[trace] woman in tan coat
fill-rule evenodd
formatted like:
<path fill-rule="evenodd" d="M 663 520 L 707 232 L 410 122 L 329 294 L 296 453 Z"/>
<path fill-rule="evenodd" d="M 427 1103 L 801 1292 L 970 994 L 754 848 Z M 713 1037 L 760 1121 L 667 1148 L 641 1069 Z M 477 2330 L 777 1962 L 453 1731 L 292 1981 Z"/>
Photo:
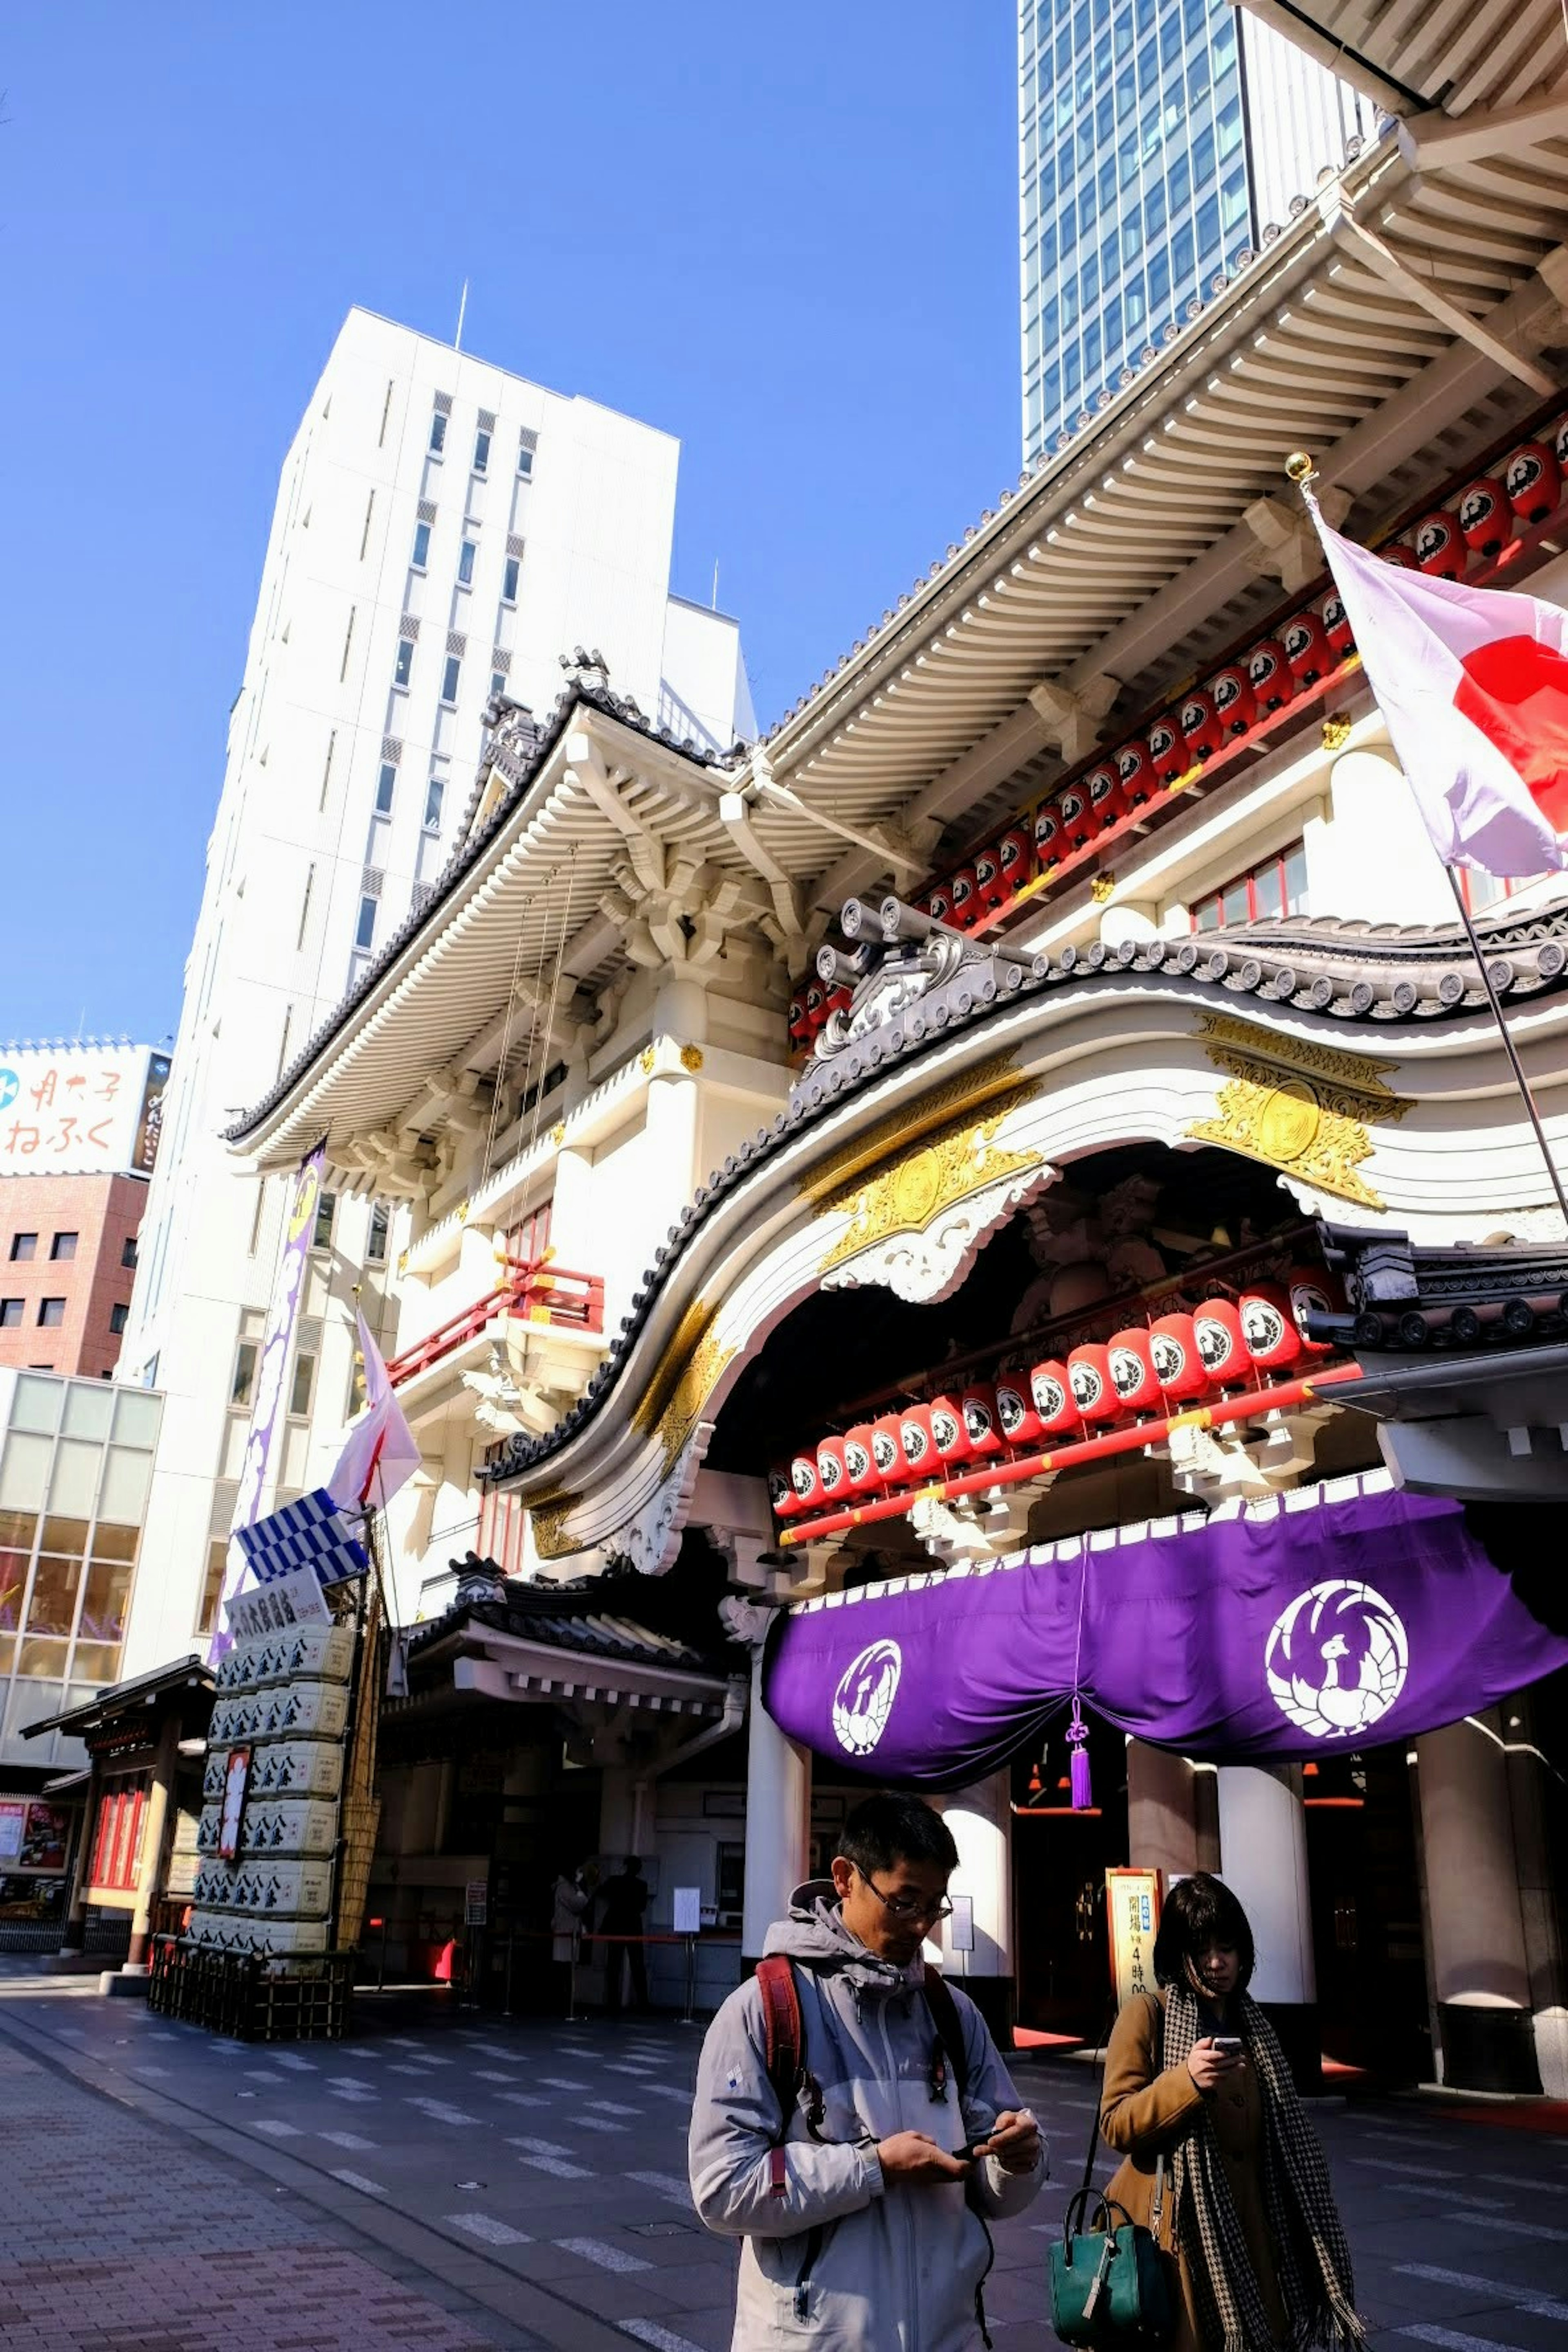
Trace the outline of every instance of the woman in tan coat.
<path fill-rule="evenodd" d="M 1153 1957 L 1159 1994 L 1136 1994 L 1124 2007 L 1110 2035 L 1100 2122 L 1106 2143 L 1125 2158 L 1106 2195 L 1133 2221 L 1154 2230 L 1163 2251 L 1179 2268 L 1180 2290 L 1173 2352 L 1274 2352 L 1274 2347 L 1354 2347 L 1363 2343 L 1349 2255 L 1320 2145 L 1300 2105 L 1273 2028 L 1246 1990 L 1256 1963 L 1251 1929 L 1236 1895 L 1207 1873 L 1179 1881 L 1166 1900 Z"/>

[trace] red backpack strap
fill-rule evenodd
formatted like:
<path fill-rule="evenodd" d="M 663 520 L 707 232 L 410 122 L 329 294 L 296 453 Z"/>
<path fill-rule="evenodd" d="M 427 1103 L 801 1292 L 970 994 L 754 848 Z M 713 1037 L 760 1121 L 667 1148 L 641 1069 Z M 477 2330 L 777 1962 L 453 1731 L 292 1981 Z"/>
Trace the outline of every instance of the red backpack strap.
<path fill-rule="evenodd" d="M 942 2045 L 946 2053 L 961 2106 L 966 2095 L 969 2077 L 969 2060 L 961 2017 L 952 1990 L 937 1967 L 927 1962 L 924 1974 L 924 1994 Z"/>
<path fill-rule="evenodd" d="M 775 1955 L 760 1959 L 754 1974 L 762 1998 L 766 2074 L 780 2108 L 780 2129 L 770 2153 L 770 2194 L 782 2199 L 787 2190 L 784 2141 L 802 2076 L 803 2024 L 799 1998 L 793 1967 L 786 1956 Z"/>

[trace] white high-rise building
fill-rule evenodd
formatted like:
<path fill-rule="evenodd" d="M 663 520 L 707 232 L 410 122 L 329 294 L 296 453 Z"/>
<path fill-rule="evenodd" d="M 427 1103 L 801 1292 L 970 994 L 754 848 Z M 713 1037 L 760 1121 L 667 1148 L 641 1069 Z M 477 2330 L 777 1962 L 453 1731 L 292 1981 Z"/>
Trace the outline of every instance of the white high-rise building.
<path fill-rule="evenodd" d="M 281 1187 L 263 1187 L 237 1168 L 220 1136 L 237 1110 L 257 1102 L 432 887 L 458 835 L 479 753 L 485 706 L 498 693 L 545 715 L 563 687 L 562 659 L 581 646 L 601 653 L 614 690 L 708 750 L 755 732 L 736 624 L 669 593 L 679 442 L 582 396 L 563 396 L 357 308 L 345 321 L 284 460 L 191 951 L 158 1167 L 150 1192 L 119 1378 L 159 1388 L 166 1400 L 123 1671 L 132 1675 L 196 1645 L 212 1617 L 281 1240 Z M 396 1244 L 394 1204 L 328 1197 L 317 1220 L 267 1491 L 293 1494 L 328 1467 L 353 1403 L 354 1300 L 383 1325 L 387 1260 Z"/>

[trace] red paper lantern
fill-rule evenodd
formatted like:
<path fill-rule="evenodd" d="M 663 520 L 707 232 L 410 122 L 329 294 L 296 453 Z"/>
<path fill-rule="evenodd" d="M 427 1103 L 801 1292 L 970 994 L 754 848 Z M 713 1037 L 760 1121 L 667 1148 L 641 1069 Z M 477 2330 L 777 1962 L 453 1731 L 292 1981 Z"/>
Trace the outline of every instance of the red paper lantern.
<path fill-rule="evenodd" d="M 1158 782 L 1167 786 L 1178 780 L 1193 763 L 1194 749 L 1175 714 L 1166 713 L 1153 724 L 1148 735 L 1148 751 L 1152 773 Z"/>
<path fill-rule="evenodd" d="M 850 1487 L 843 1439 L 829 1437 L 819 1442 L 816 1451 L 816 1465 L 825 1500 L 841 1506 L 847 1498 Z"/>
<path fill-rule="evenodd" d="M 1131 1327 L 1111 1336 L 1108 1348 L 1110 1378 L 1122 1411 L 1142 1413 L 1159 1409 L 1163 1402 L 1162 1387 L 1152 1360 L 1150 1330 L 1143 1327 Z"/>
<path fill-rule="evenodd" d="M 1031 1367 L 1030 1390 L 1042 1436 L 1058 1436 L 1076 1429 L 1079 1421 L 1068 1367 L 1058 1360 L 1047 1360 Z"/>
<path fill-rule="evenodd" d="M 906 1475 L 913 1479 L 931 1476 L 937 1462 L 931 1408 L 922 1404 L 906 1406 L 899 1417 L 899 1444 Z"/>
<path fill-rule="evenodd" d="M 1332 1352 L 1332 1343 L 1310 1337 L 1305 1327 L 1308 1316 L 1318 1314 L 1343 1314 L 1346 1307 L 1342 1286 L 1322 1267 L 1294 1267 L 1288 1273 L 1287 1286 L 1292 1315 L 1301 1337 L 1303 1351 L 1310 1356 L 1320 1356 Z"/>
<path fill-rule="evenodd" d="M 820 979 L 813 979 L 807 984 L 805 995 L 805 1013 L 808 1026 L 813 1036 L 822 1028 L 827 1016 L 827 1005 L 828 991 Z"/>
<path fill-rule="evenodd" d="M 1378 551 L 1380 560 L 1396 568 L 1411 569 L 1418 568 L 1418 560 L 1415 550 L 1405 539 L 1387 543 Z"/>
<path fill-rule="evenodd" d="M 1325 598 L 1322 608 L 1322 618 L 1325 634 L 1336 662 L 1342 662 L 1356 651 L 1352 628 L 1342 597 L 1335 590 Z"/>
<path fill-rule="evenodd" d="M 996 1382 L 997 1421 L 1004 1439 L 1009 1445 L 1021 1446 L 1035 1441 L 1041 1433 L 1040 1417 L 1036 1411 L 1026 1372 L 1014 1368 L 999 1372 Z"/>
<path fill-rule="evenodd" d="M 792 1457 L 789 1475 L 799 1511 L 812 1510 L 820 1506 L 824 1498 L 823 1489 L 815 1452 L 797 1451 Z"/>
<path fill-rule="evenodd" d="M 1061 855 L 1061 826 L 1060 813 L 1053 797 L 1042 803 L 1034 811 L 1033 828 L 1035 853 L 1039 869 L 1044 873 Z"/>
<path fill-rule="evenodd" d="M 788 1014 L 788 1036 L 791 1048 L 796 1051 L 805 1051 L 811 1043 L 813 1031 L 803 995 L 791 999 Z"/>
<path fill-rule="evenodd" d="M 998 838 L 997 848 L 1005 901 L 1013 898 L 1032 876 L 1032 846 L 1029 830 L 1020 823 L 1010 827 Z"/>
<path fill-rule="evenodd" d="M 1282 638 L 1291 673 L 1300 685 L 1311 686 L 1320 680 L 1331 666 L 1331 651 L 1322 620 L 1315 609 L 1310 607 L 1293 616 L 1287 625 Z"/>
<path fill-rule="evenodd" d="M 1259 1281 L 1244 1286 L 1238 1304 L 1243 1337 L 1254 1364 L 1266 1370 L 1279 1370 L 1295 1362 L 1303 1351 L 1300 1333 L 1293 1317 L 1289 1293 L 1277 1283 Z"/>
<path fill-rule="evenodd" d="M 952 897 L 950 885 L 944 880 L 932 886 L 925 896 L 925 907 L 932 919 L 945 924 L 950 921 L 952 914 Z"/>
<path fill-rule="evenodd" d="M 1005 882 L 1003 878 L 999 849 L 995 844 L 989 844 L 977 852 L 974 864 L 976 895 L 982 912 L 994 911 L 1002 906 L 1007 894 Z"/>
<path fill-rule="evenodd" d="M 957 1401 L 944 1393 L 931 1401 L 930 1414 L 932 1440 L 938 1460 L 944 1465 L 960 1464 L 968 1459 L 972 1451 L 961 1407 Z"/>
<path fill-rule="evenodd" d="M 1177 722 L 1192 756 L 1199 761 L 1206 761 L 1218 748 L 1224 738 L 1224 730 L 1211 696 L 1205 688 L 1194 688 L 1184 698 L 1177 715 Z"/>
<path fill-rule="evenodd" d="M 1142 739 L 1132 739 L 1121 747 L 1116 755 L 1118 772 L 1129 807 L 1139 804 L 1151 797 L 1155 781 L 1148 746 Z"/>
<path fill-rule="evenodd" d="M 844 1450 L 849 1485 L 853 1494 L 859 1496 L 880 1486 L 883 1482 L 874 1457 L 872 1426 L 863 1423 L 849 1429 L 845 1434 Z"/>
<path fill-rule="evenodd" d="M 853 991 L 847 987 L 840 985 L 828 994 L 826 1001 L 826 1017 L 830 1017 L 836 1013 L 848 1011 L 853 1003 Z"/>
<path fill-rule="evenodd" d="M 951 919 L 954 926 L 966 930 L 973 928 L 981 911 L 976 893 L 976 879 L 974 870 L 971 866 L 959 868 L 950 878 Z"/>
<path fill-rule="evenodd" d="M 1092 1426 L 1116 1418 L 1122 1410 L 1111 1377 L 1107 1347 L 1098 1343 L 1088 1343 L 1072 1350 L 1067 1363 L 1073 1397 L 1079 1414 L 1087 1425 Z"/>
<path fill-rule="evenodd" d="M 1163 1392 L 1167 1401 L 1179 1402 L 1205 1393 L 1212 1384 L 1199 1348 L 1194 1318 L 1189 1313 L 1174 1312 L 1156 1319 L 1150 1331 L 1151 1358 Z"/>
<path fill-rule="evenodd" d="M 999 1454 L 1003 1449 L 997 1389 L 993 1383 L 983 1381 L 969 1381 L 963 1385 L 960 1405 L 971 1453 L 977 1459 Z"/>
<path fill-rule="evenodd" d="M 1103 832 L 1116 823 L 1125 809 L 1125 797 L 1114 761 L 1106 760 L 1090 771 L 1085 781 L 1089 799 L 1091 815 L 1096 831 Z"/>
<path fill-rule="evenodd" d="M 1246 1378 L 1251 1363 L 1237 1307 L 1226 1299 L 1207 1300 L 1194 1311 L 1194 1319 L 1199 1352 L 1212 1382 L 1222 1387 L 1237 1385 Z"/>
<path fill-rule="evenodd" d="M 1284 646 L 1278 639 L 1267 638 L 1254 646 L 1247 658 L 1248 674 L 1258 709 L 1265 714 L 1285 706 L 1292 698 L 1294 687 Z"/>
<path fill-rule="evenodd" d="M 1506 542 L 1511 525 L 1507 492 L 1501 480 L 1492 477 L 1481 477 L 1473 481 L 1462 493 L 1458 508 L 1459 527 L 1468 546 L 1489 560 L 1499 552 Z"/>
<path fill-rule="evenodd" d="M 1554 512 L 1562 496 L 1562 473 L 1556 455 L 1543 441 L 1531 441 L 1521 445 L 1510 455 L 1504 468 L 1504 485 L 1512 512 L 1525 524 L 1538 524 Z"/>
<path fill-rule="evenodd" d="M 895 1485 L 903 1483 L 907 1474 L 900 1436 L 900 1415 L 889 1413 L 879 1417 L 871 1426 L 870 1439 L 873 1465 L 879 1476 L 885 1482 Z"/>
<path fill-rule="evenodd" d="M 791 1480 L 790 1465 L 772 1466 L 766 1474 L 770 1504 L 775 1515 L 782 1519 L 797 1516 L 803 1507 Z"/>
<path fill-rule="evenodd" d="M 1256 716 L 1256 704 L 1247 667 L 1244 662 L 1226 666 L 1211 678 L 1208 690 L 1226 738 L 1235 738 L 1244 734 L 1252 724 Z"/>
<path fill-rule="evenodd" d="M 1076 781 L 1064 787 L 1058 796 L 1065 844 L 1069 849 L 1077 850 L 1086 845 L 1094 828 L 1090 815 L 1090 804 L 1086 781 Z"/>
<path fill-rule="evenodd" d="M 1424 517 L 1415 528 L 1415 550 L 1417 567 L 1433 576 L 1450 579 L 1460 579 L 1466 568 L 1467 557 L 1457 519 L 1454 515 L 1439 509 Z"/>

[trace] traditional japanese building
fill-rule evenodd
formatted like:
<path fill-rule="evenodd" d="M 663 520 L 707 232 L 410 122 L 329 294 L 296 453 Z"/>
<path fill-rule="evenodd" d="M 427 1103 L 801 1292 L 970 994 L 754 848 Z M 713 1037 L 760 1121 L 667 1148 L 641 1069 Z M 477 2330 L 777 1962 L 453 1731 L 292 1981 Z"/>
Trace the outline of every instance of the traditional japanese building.
<path fill-rule="evenodd" d="M 408 1686 L 387 1708 L 378 1916 L 399 1954 L 437 1942 L 482 1866 L 514 1940 L 544 1934 L 550 1879 L 589 1849 L 648 1856 L 661 1928 L 678 1886 L 698 1888 L 715 1938 L 710 1981 L 747 1958 L 855 1792 L 884 1772 L 937 1793 L 963 1854 L 942 1957 L 1005 2022 L 1088 2033 L 1104 2013 L 1107 1867 L 1223 1868 L 1258 1927 L 1258 1984 L 1300 2053 L 1474 2088 L 1568 2091 L 1560 1606 L 1542 1587 L 1533 1507 L 1563 1493 L 1568 1242 L 1468 945 L 1282 466 L 1310 450 L 1330 518 L 1394 561 L 1563 600 L 1568 588 L 1568 149 L 1531 38 L 1358 60 L 1318 7 L 1336 64 L 1405 120 L 1316 194 L 1068 449 L 1008 488 L 760 743 L 722 754 L 671 737 L 585 659 L 552 714 L 498 709 L 458 849 L 434 892 L 230 1141 L 263 1171 L 288 1171 L 324 1135 L 331 1183 L 409 1208 L 392 1373 L 426 1456 L 393 1524 Z M 1469 908 L 1559 1165 L 1568 1164 L 1568 896 L 1469 874 Z"/>

